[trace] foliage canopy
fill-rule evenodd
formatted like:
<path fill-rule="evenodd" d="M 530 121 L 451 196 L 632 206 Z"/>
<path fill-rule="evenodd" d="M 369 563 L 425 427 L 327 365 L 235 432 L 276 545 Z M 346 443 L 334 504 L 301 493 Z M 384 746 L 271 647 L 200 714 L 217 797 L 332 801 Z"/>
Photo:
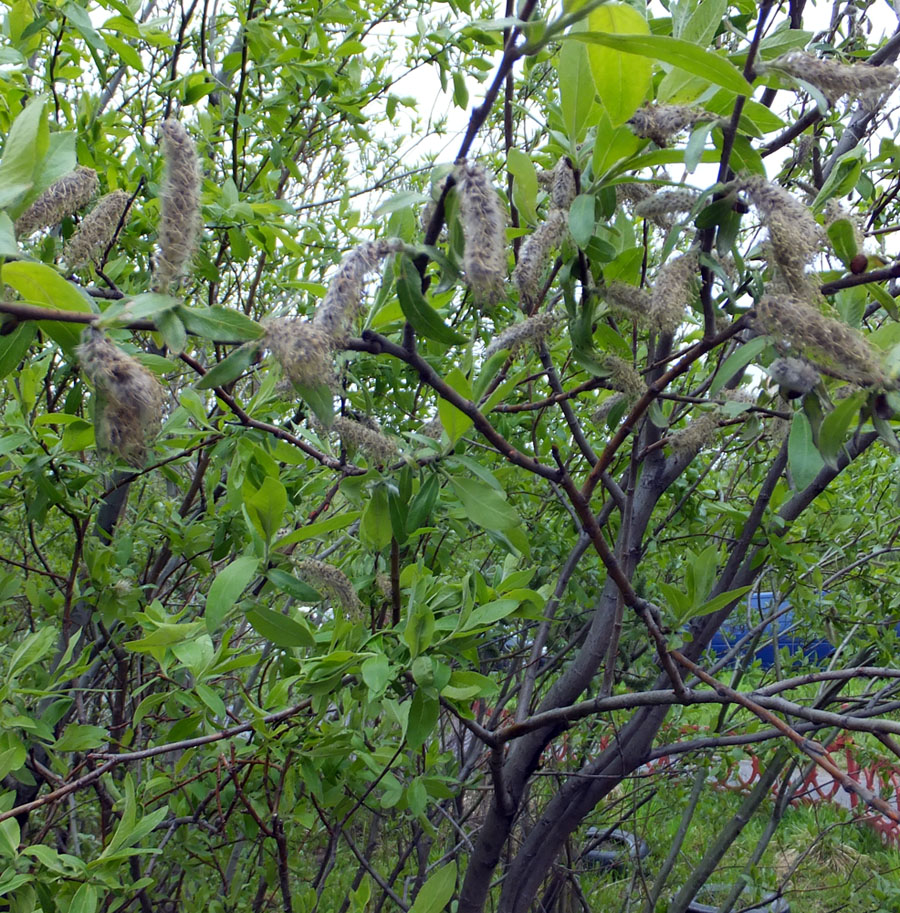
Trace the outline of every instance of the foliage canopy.
<path fill-rule="evenodd" d="M 849 730 L 872 757 L 896 756 L 897 488 L 900 337 L 893 238 L 899 224 L 900 155 L 892 130 L 900 32 L 882 36 L 875 2 L 822 4 L 701 0 L 513 4 L 238 0 L 235 4 L 12 1 L 4 16 L 0 57 L 0 375 L 2 379 L 0 563 L 3 693 L 0 721 L 0 900 L 10 911 L 314 911 L 567 910 L 592 890 L 581 865 L 586 823 L 611 829 L 634 817 L 664 777 L 683 830 L 619 900 L 617 909 L 684 911 L 755 813 L 768 822 L 726 905 L 742 904 L 758 888 L 756 866 L 787 810 L 792 772 L 828 762 L 818 746 Z M 708 775 L 743 746 L 762 761 L 762 779 L 688 867 L 677 856 Z M 750 664 L 788 600 L 801 637 L 837 647 L 827 664 L 798 675 L 786 650 L 769 671 Z M 447 118 L 424 112 L 416 83 L 427 72 L 469 121 L 447 147 Z M 707 651 L 718 630 L 739 620 L 750 630 L 734 666 Z M 869 809 L 898 820 L 878 791 L 832 771 Z M 759 591 L 774 593 L 766 618 L 748 609 Z M 896 899 L 886 881 L 870 895 L 887 910 Z M 790 895 L 792 872 L 764 886 Z"/>

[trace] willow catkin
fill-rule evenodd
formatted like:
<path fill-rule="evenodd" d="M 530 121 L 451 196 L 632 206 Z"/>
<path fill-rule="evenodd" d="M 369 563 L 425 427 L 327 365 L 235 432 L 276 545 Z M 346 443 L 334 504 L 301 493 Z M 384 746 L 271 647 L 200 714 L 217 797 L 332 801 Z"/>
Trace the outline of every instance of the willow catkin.
<path fill-rule="evenodd" d="M 650 138 L 660 146 L 665 146 L 668 139 L 687 127 L 699 122 L 715 120 L 716 116 L 704 110 L 677 105 L 647 105 L 638 109 L 627 123 L 638 137 Z"/>
<path fill-rule="evenodd" d="M 832 59 L 821 58 L 799 50 L 795 50 L 764 65 L 761 70 L 779 70 L 808 83 L 819 89 L 831 105 L 844 96 L 860 99 L 865 105 L 877 100 L 897 84 L 900 74 L 896 68 L 890 65 L 874 66 L 863 63 L 847 65 Z"/>
<path fill-rule="evenodd" d="M 195 146 L 186 129 L 176 120 L 166 119 L 161 126 L 162 148 L 165 164 L 160 199 L 160 216 L 157 254 L 153 281 L 154 290 L 165 293 L 171 285 L 187 273 L 198 241 L 201 226 L 200 209 L 200 172 Z"/>
<path fill-rule="evenodd" d="M 683 321 L 686 308 L 692 298 L 698 262 L 697 253 L 690 253 L 670 259 L 659 269 L 651 292 L 649 317 L 651 325 L 661 333 L 674 334 Z"/>
<path fill-rule="evenodd" d="M 669 216 L 675 213 L 688 212 L 692 209 L 699 196 L 698 192 L 684 188 L 677 190 L 666 190 L 660 191 L 642 200 L 635 205 L 634 210 L 635 215 L 640 216 L 663 225 L 664 227 L 670 224 Z"/>
<path fill-rule="evenodd" d="M 773 265 L 779 277 L 794 295 L 802 297 L 808 295 L 806 268 L 818 251 L 822 237 L 821 229 L 806 205 L 780 186 L 770 182 L 760 175 L 747 175 L 738 182 L 738 187 L 748 194 L 768 231 Z"/>
<path fill-rule="evenodd" d="M 158 433 L 162 416 L 162 391 L 155 377 L 140 363 L 117 348 L 105 334 L 91 327 L 86 329 L 76 353 L 83 370 L 95 387 L 95 436 L 98 449 L 116 453 L 132 465 L 139 466 L 145 461 L 147 445 Z"/>
<path fill-rule="evenodd" d="M 329 286 L 324 299 L 315 312 L 313 322 L 316 327 L 329 335 L 336 344 L 344 340 L 361 307 L 365 279 L 389 254 L 398 252 L 403 249 L 403 242 L 397 239 L 382 239 L 372 242 L 364 242 L 346 254 Z"/>
<path fill-rule="evenodd" d="M 819 309 L 801 300 L 784 295 L 765 295 L 757 305 L 757 324 L 760 329 L 777 340 L 785 342 L 825 373 L 865 387 L 882 386 L 888 383 L 878 356 L 861 333 L 841 322 L 823 315 Z"/>
<path fill-rule="evenodd" d="M 99 183 L 96 172 L 89 167 L 78 166 L 75 170 L 61 178 L 46 189 L 15 222 L 15 234 L 20 237 L 26 237 L 39 229 L 55 226 L 68 216 L 73 214 L 88 204 L 98 191 Z"/>
<path fill-rule="evenodd" d="M 75 232 L 64 247 L 63 256 L 70 269 L 76 269 L 91 261 L 98 261 L 111 242 L 120 223 L 123 219 L 129 206 L 130 196 L 122 190 L 116 190 L 102 197 L 88 215 L 83 219 Z"/>
<path fill-rule="evenodd" d="M 540 292 L 541 280 L 549 263 L 552 251 L 557 248 L 567 233 L 567 214 L 560 208 L 551 208 L 546 218 L 531 235 L 523 241 L 516 266 L 513 272 L 513 279 L 519 291 L 522 303 L 528 311 L 537 300 Z"/>
<path fill-rule="evenodd" d="M 769 368 L 770 378 L 790 396 L 801 396 L 809 393 L 815 388 L 819 381 L 819 374 L 814 367 L 804 360 L 792 357 L 785 357 L 774 360 Z"/>
<path fill-rule="evenodd" d="M 508 327 L 495 337 L 484 351 L 485 361 L 500 350 L 509 350 L 510 355 L 528 343 L 539 344 L 560 323 L 561 319 L 560 315 L 553 311 L 548 311 Z"/>
<path fill-rule="evenodd" d="M 360 617 L 360 602 L 356 591 L 348 577 L 338 568 L 325 562 L 311 558 L 302 558 L 295 562 L 297 573 L 308 583 L 327 597 L 340 604 L 350 617 L 356 619 Z"/>
<path fill-rule="evenodd" d="M 499 198 L 483 168 L 475 164 L 459 164 L 454 172 L 459 202 L 460 219 L 465 242 L 464 259 L 464 268 L 467 280 L 477 299 L 483 304 L 490 306 L 496 303 L 503 295 L 503 283 L 506 273 L 506 220 L 501 207 Z"/>
<path fill-rule="evenodd" d="M 335 419 L 332 426 L 332 431 L 340 437 L 343 446 L 361 451 L 377 464 L 385 464 L 398 455 L 398 448 L 395 442 L 384 434 L 375 421 L 361 422 L 343 416 Z"/>
<path fill-rule="evenodd" d="M 334 377 L 333 360 L 334 340 L 323 328 L 301 318 L 278 318 L 267 322 L 263 344 L 281 366 L 284 376 L 293 383 L 303 386 L 314 387 L 324 383 L 331 383 Z"/>

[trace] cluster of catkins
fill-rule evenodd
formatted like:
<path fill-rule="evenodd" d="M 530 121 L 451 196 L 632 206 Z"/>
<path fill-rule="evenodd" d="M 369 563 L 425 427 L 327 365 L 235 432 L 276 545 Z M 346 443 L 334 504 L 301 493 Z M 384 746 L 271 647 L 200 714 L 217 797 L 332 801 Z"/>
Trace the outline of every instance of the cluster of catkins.
<path fill-rule="evenodd" d="M 79 165 L 75 170 L 56 181 L 42 193 L 15 222 L 16 236 L 25 238 L 41 229 L 53 227 L 83 209 L 94 199 L 99 189 L 99 181 L 95 170 Z M 102 197 L 81 222 L 63 248 L 63 257 L 70 269 L 76 269 L 100 259 L 112 241 L 128 210 L 129 198 L 125 191 L 117 190 Z"/>
<path fill-rule="evenodd" d="M 383 239 L 358 245 L 345 256 L 329 286 L 325 297 L 310 320 L 299 318 L 279 318 L 268 322 L 263 344 L 281 366 L 284 376 L 295 385 L 314 387 L 324 383 L 331 385 L 334 380 L 333 360 L 335 352 L 346 339 L 360 310 L 366 277 L 389 255 L 401 251 L 405 245 L 397 239 Z"/>
<path fill-rule="evenodd" d="M 717 116 L 701 109 L 678 105 L 665 105 L 647 104 L 637 110 L 628 122 L 631 129 L 637 136 L 650 139 L 663 148 L 668 140 L 686 128 L 702 122 L 716 120 Z"/>
<path fill-rule="evenodd" d="M 552 251 L 559 247 L 567 231 L 569 209 L 575 196 L 575 176 L 570 162 L 563 157 L 549 175 L 550 205 L 546 218 L 522 244 L 517 263 L 513 273 L 513 279 L 519 290 L 523 310 L 530 313 L 539 298 L 540 283 Z"/>

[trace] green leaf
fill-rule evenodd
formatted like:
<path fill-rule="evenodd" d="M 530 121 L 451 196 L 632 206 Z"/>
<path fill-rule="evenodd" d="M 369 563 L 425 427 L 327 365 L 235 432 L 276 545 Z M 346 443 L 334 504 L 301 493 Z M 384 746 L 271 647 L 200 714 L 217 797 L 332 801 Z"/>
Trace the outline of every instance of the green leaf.
<path fill-rule="evenodd" d="M 61 737 L 57 739 L 53 746 L 54 750 L 61 752 L 84 751 L 98 748 L 109 741 L 109 733 L 105 728 L 97 726 L 77 724 L 72 723 L 67 726 Z"/>
<path fill-rule="evenodd" d="M 255 526 L 267 542 L 271 542 L 279 528 L 287 505 L 287 493 L 285 487 L 278 478 L 271 476 L 266 476 L 259 489 L 250 494 L 245 494 L 244 503 Z"/>
<path fill-rule="evenodd" d="M 724 592 L 700 605 L 696 610 L 691 611 L 689 617 L 679 619 L 682 623 L 692 618 L 697 617 L 715 612 L 743 596 L 753 589 L 753 585 L 749 585 Z"/>
<path fill-rule="evenodd" d="M 596 93 L 586 47 L 576 42 L 563 42 L 560 48 L 557 66 L 559 82 L 560 106 L 568 138 L 573 144 L 583 140 Z"/>
<path fill-rule="evenodd" d="M 416 530 L 426 525 L 431 515 L 439 494 L 440 484 L 438 477 L 432 474 L 424 481 L 419 490 L 410 502 L 407 518 L 407 532 L 412 533 Z"/>
<path fill-rule="evenodd" d="M 735 374 L 741 371 L 761 354 L 769 344 L 769 338 L 765 336 L 759 336 L 741 345 L 725 359 L 717 371 L 710 388 L 710 396 L 715 396 Z"/>
<path fill-rule="evenodd" d="M 68 905 L 68 913 L 96 913 L 98 906 L 98 897 L 97 888 L 85 881 L 78 889 Z"/>
<path fill-rule="evenodd" d="M 438 412 L 442 425 L 450 440 L 451 444 L 455 443 L 473 424 L 473 420 L 444 398 L 438 400 Z M 466 399 L 471 401 L 473 394 L 468 380 L 458 367 L 455 367 L 443 378 L 449 386 Z"/>
<path fill-rule="evenodd" d="M 210 586 L 206 600 L 205 617 L 207 628 L 210 632 L 216 631 L 221 622 L 237 601 L 256 574 L 259 562 L 257 558 L 242 555 L 221 571 L 217 573 Z"/>
<path fill-rule="evenodd" d="M 858 415 L 867 395 L 863 390 L 840 400 L 831 412 L 825 417 L 820 428 L 818 439 L 819 451 L 826 464 L 832 468 L 837 468 L 837 458 L 842 448 L 847 431 L 851 424 Z"/>
<path fill-rule="evenodd" d="M 10 818 L 0 823 L 0 857 L 5 857 L 13 859 L 18 855 L 18 847 L 21 840 L 20 826 L 14 818 Z"/>
<path fill-rule="evenodd" d="M 332 426 L 334 419 L 334 394 L 331 387 L 327 382 L 313 387 L 306 385 L 295 383 L 294 387 L 302 398 L 312 410 L 317 419 L 328 429 Z"/>
<path fill-rule="evenodd" d="M 883 286 L 877 283 L 872 283 L 866 286 L 869 293 L 881 306 L 890 316 L 895 321 L 900 321 L 900 316 L 895 299 Z M 0 378 L 4 375 L 0 372 Z"/>
<path fill-rule="evenodd" d="M 437 724 L 439 713 L 439 702 L 435 697 L 431 697 L 426 694 L 426 689 L 419 687 L 415 692 L 410 706 L 406 736 L 408 746 L 414 751 L 420 749 L 431 734 Z"/>
<path fill-rule="evenodd" d="M 392 535 L 392 528 L 388 500 L 388 492 L 385 484 L 376 484 L 371 492 L 370 499 L 363 512 L 360 527 L 360 537 L 362 542 L 375 550 L 379 551 L 390 543 Z"/>
<path fill-rule="evenodd" d="M 423 885 L 408 913 L 443 913 L 452 897 L 456 882 L 457 867 L 455 862 L 450 862 L 435 871 Z"/>
<path fill-rule="evenodd" d="M 586 248 L 594 234 L 596 225 L 595 210 L 595 199 L 593 195 L 581 194 L 575 198 L 570 208 L 568 223 L 571 236 L 577 245 L 582 249 Z"/>
<path fill-rule="evenodd" d="M 507 161 L 507 168 L 514 178 L 513 193 L 513 201 L 516 207 L 526 222 L 532 225 L 536 224 L 538 220 L 536 209 L 538 182 L 536 170 L 530 157 L 516 147 L 512 147 L 508 152 Z"/>
<path fill-rule="evenodd" d="M 218 306 L 193 308 L 181 304 L 176 307 L 175 311 L 189 333 L 220 343 L 240 343 L 252 341 L 262 338 L 265 333 L 263 327 L 240 312 L 232 309 Z"/>
<path fill-rule="evenodd" d="M 365 660 L 361 666 L 362 677 L 372 696 L 380 696 L 384 691 L 390 679 L 390 664 L 388 658 L 383 654 L 378 654 Z"/>
<path fill-rule="evenodd" d="M 22 324 L 7 336 L 0 336 L 0 380 L 18 368 L 29 348 L 36 333 L 35 323 L 29 322 Z"/>
<path fill-rule="evenodd" d="M 195 386 L 196 390 L 206 390 L 225 386 L 237 380 L 253 364 L 257 357 L 258 347 L 250 345 L 245 345 L 238 348 L 232 352 L 224 359 L 211 367 Z M 178 319 L 176 315 L 172 314 L 173 319 Z"/>
<path fill-rule="evenodd" d="M 476 607 L 466 619 L 464 623 L 458 630 L 467 631 L 477 627 L 493 626 L 497 622 L 507 617 L 521 605 L 519 600 L 506 598 L 492 601 Z"/>
<path fill-rule="evenodd" d="M 17 115 L 8 133 L 0 160 L 0 206 L 5 207 L 9 206 L 33 187 L 35 170 L 44 155 L 39 136 L 42 126 L 46 127 L 43 114 L 46 99 L 42 96 L 34 96 Z"/>
<path fill-rule="evenodd" d="M 421 290 L 421 279 L 410 261 L 404 257 L 401 263 L 401 272 L 397 282 L 397 290 L 398 300 L 404 315 L 412 327 L 419 333 L 444 345 L 456 345 L 466 343 L 466 338 L 446 325 L 442 319 L 426 300 Z"/>
<path fill-rule="evenodd" d="M 89 296 L 67 281 L 52 268 L 43 263 L 27 261 L 18 261 L 4 264 L 2 274 L 3 281 L 15 289 L 26 303 L 52 309 L 84 313 L 96 313 L 96 308 Z M 40 321 L 39 327 L 58 343 L 70 357 L 80 340 L 83 325 L 51 321 Z"/>
<path fill-rule="evenodd" d="M 607 3 L 589 13 L 587 21 L 590 32 L 572 31 L 565 37 L 589 43 L 588 50 L 589 65 L 596 89 L 613 126 L 623 125 L 647 97 L 651 87 L 652 63 L 644 56 L 635 57 L 633 53 L 626 53 L 614 43 L 624 33 L 633 38 L 650 31 L 647 22 L 636 10 L 623 4 Z"/>
<path fill-rule="evenodd" d="M 97 326 L 106 328 L 126 324 L 132 321 L 143 320 L 152 320 L 161 314 L 169 311 L 183 303 L 180 299 L 172 296 L 151 292 L 139 295 L 128 301 L 112 306 L 106 310 L 101 319 L 97 322 Z"/>
<path fill-rule="evenodd" d="M 156 319 L 156 325 L 165 344 L 171 354 L 177 356 L 183 352 L 187 341 L 187 334 L 183 323 L 178 316 L 170 311 L 163 311 Z"/>
<path fill-rule="evenodd" d="M 850 262 L 858 253 L 857 239 L 853 224 L 848 219 L 840 218 L 832 222 L 826 229 L 828 237 L 837 256 L 841 259 L 845 266 L 849 266 Z"/>
<path fill-rule="evenodd" d="M 805 489 L 815 478 L 825 465 L 821 456 L 813 441 L 812 430 L 808 419 L 803 412 L 797 411 L 794 416 L 788 438 L 788 464 L 792 475 L 795 488 L 799 490 Z"/>
<path fill-rule="evenodd" d="M 812 204 L 813 210 L 818 211 L 829 199 L 845 197 L 855 186 L 862 172 L 862 163 L 867 154 L 865 145 L 860 143 L 842 156 L 835 165 Z"/>
<path fill-rule="evenodd" d="M 247 619 L 256 632 L 277 646 L 285 648 L 302 647 L 314 647 L 315 639 L 306 624 L 263 606 L 257 605 L 246 613 Z"/>
<path fill-rule="evenodd" d="M 341 514 L 337 514 L 320 521 L 302 527 L 277 540 L 273 545 L 273 549 L 280 549 L 293 544 L 322 536 L 328 533 L 346 528 L 354 523 L 360 516 L 360 511 L 350 511 Z"/>
<path fill-rule="evenodd" d="M 521 523 L 518 514 L 502 497 L 496 490 L 479 481 L 458 477 L 451 477 L 450 482 L 469 519 L 478 525 L 489 530 L 508 530 Z"/>
<path fill-rule="evenodd" d="M 15 235 L 14 224 L 6 212 L 0 212 L 0 257 L 7 258 L 18 258 L 21 252 L 17 243 Z"/>
<path fill-rule="evenodd" d="M 603 5 L 589 17 L 592 32 L 573 32 L 565 37 L 587 42 L 618 52 L 625 56 L 632 55 L 659 60 L 680 68 L 694 75 L 741 95 L 750 95 L 753 89 L 737 68 L 728 60 L 691 42 L 671 37 L 645 34 L 613 34 L 614 29 L 603 29 L 594 22 L 594 15 L 609 8 Z M 646 93 L 645 87 L 643 93 L 625 119 L 635 111 Z M 643 84 L 643 72 L 639 71 L 634 77 Z M 596 82 L 598 70 L 592 66 Z M 622 67 L 628 67 L 628 62 L 624 61 Z M 603 96 L 598 82 L 598 92 Z"/>

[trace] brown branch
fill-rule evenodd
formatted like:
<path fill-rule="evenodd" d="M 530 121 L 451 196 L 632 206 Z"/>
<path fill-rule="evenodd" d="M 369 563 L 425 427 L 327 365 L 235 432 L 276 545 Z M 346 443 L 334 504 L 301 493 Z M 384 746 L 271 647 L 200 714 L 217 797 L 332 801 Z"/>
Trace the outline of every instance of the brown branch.
<path fill-rule="evenodd" d="M 879 797 L 851 778 L 825 756 L 825 750 L 823 746 L 804 737 L 779 717 L 766 709 L 749 697 L 733 690 L 711 676 L 677 650 L 672 650 L 671 655 L 681 664 L 723 696 L 744 707 L 778 730 L 813 760 L 816 764 L 841 783 L 845 790 L 857 794 L 868 806 L 876 809 L 896 823 L 900 823 L 900 813 Z"/>

